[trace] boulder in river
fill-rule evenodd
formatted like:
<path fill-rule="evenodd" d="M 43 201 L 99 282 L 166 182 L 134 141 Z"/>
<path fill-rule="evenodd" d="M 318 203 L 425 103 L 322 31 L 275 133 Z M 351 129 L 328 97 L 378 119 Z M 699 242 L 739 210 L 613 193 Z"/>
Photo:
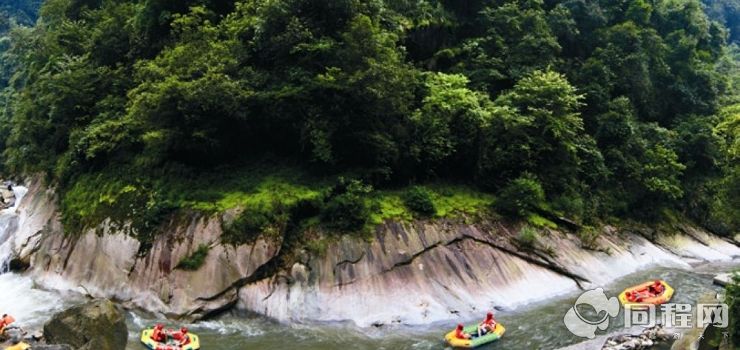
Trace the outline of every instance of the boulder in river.
<path fill-rule="evenodd" d="M 47 343 L 54 344 L 67 344 L 78 350 L 124 350 L 128 339 L 128 332 L 123 313 L 109 300 L 97 300 L 78 306 L 69 309 L 53 316 L 51 320 L 44 325 L 44 333 Z"/>
<path fill-rule="evenodd" d="M 720 286 L 725 287 L 732 282 L 732 274 L 728 273 L 721 273 L 723 274 L 716 275 L 713 280 L 713 283 Z"/>
<path fill-rule="evenodd" d="M 671 338 L 671 335 L 666 332 L 661 325 L 644 330 L 641 335 L 620 335 L 609 338 L 601 349 L 604 350 L 638 350 L 651 348 L 658 343 L 665 341 Z"/>

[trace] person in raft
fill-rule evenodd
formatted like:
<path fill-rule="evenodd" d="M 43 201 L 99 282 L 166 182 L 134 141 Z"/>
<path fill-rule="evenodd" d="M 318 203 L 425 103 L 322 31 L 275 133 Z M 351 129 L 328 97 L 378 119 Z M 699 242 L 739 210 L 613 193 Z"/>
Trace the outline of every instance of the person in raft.
<path fill-rule="evenodd" d="M 480 337 L 486 334 L 495 330 L 496 326 L 496 322 L 495 320 L 492 312 L 488 312 L 484 321 L 479 324 L 478 329 L 478 336 Z"/>
<path fill-rule="evenodd" d="M 184 346 L 190 343 L 190 337 L 188 334 L 188 330 L 186 327 L 182 327 L 179 332 L 176 332 L 172 334 L 173 338 L 180 344 L 178 345 Z"/>
<path fill-rule="evenodd" d="M 464 327 L 464 325 L 462 324 L 458 324 L 455 333 L 455 337 L 458 339 L 471 339 L 471 335 L 466 333 L 463 331 Z"/>
<path fill-rule="evenodd" d="M 0 334 L 3 334 L 6 328 L 11 324 L 15 322 L 15 319 L 11 316 L 7 314 L 3 314 L 1 319 L 0 320 Z"/>
<path fill-rule="evenodd" d="M 661 294 L 665 291 L 664 285 L 657 279 L 652 285 L 648 286 L 647 290 L 631 292 L 626 293 L 627 300 L 633 302 L 643 302 L 644 298 L 649 298 L 657 296 Z"/>
<path fill-rule="evenodd" d="M 652 286 L 648 287 L 648 292 L 649 292 L 651 296 L 656 296 L 661 294 L 664 292 L 665 288 L 659 280 L 656 280 Z"/>
<path fill-rule="evenodd" d="M 151 335 L 151 339 L 157 342 L 162 343 L 166 341 L 167 334 L 163 331 L 164 326 L 161 324 L 156 324 Z"/>

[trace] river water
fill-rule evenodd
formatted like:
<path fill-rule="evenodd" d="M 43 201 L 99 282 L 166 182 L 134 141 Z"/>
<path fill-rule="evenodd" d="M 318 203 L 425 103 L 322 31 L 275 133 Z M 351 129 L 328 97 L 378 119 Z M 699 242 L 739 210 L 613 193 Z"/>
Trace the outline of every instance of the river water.
<path fill-rule="evenodd" d="M 383 349 L 404 350 L 445 349 L 442 339 L 443 335 L 458 322 L 452 319 L 449 324 L 437 324 L 425 327 L 402 327 L 378 329 L 358 329 L 344 324 L 302 325 L 281 325 L 259 317 L 246 315 L 228 315 L 219 319 L 189 326 L 192 331 L 200 334 L 206 349 L 256 349 L 273 350 L 299 347 L 306 350 Z M 503 340 L 482 349 L 553 349 L 577 343 L 583 340 L 569 333 L 562 321 L 564 315 L 573 304 L 579 294 L 573 294 L 558 299 L 530 305 L 516 310 L 497 311 L 497 319 L 508 328 Z M 695 303 L 700 296 L 709 292 L 717 292 L 722 290 L 712 285 L 713 273 L 730 270 L 733 266 L 723 265 L 706 265 L 691 271 L 661 268 L 652 269 L 627 276 L 605 287 L 606 294 L 615 296 L 625 288 L 651 279 L 662 278 L 669 282 L 677 291 L 673 301 L 677 303 Z M 131 329 L 136 330 L 152 324 L 155 320 L 133 314 L 129 316 Z M 616 318 L 607 331 L 615 331 L 624 326 L 621 315 Z M 140 349 L 137 344 L 137 335 L 133 331 L 128 349 Z"/>
<path fill-rule="evenodd" d="M 359 329 L 347 324 L 310 324 L 288 325 L 280 324 L 256 315 L 231 313 L 213 320 L 187 325 L 191 331 L 200 335 L 203 348 L 209 350 L 277 349 L 334 350 L 356 349 L 361 350 L 412 350 L 445 349 L 442 339 L 444 334 L 461 320 L 452 320 L 448 323 L 419 327 L 402 326 L 367 329 Z M 573 294 L 511 310 L 496 311 L 497 320 L 506 326 L 507 331 L 502 340 L 481 349 L 553 349 L 574 344 L 583 340 L 571 334 L 563 324 L 562 319 L 580 293 Z M 19 325 L 28 330 L 42 329 L 44 323 L 56 312 L 84 301 L 83 297 L 75 294 L 41 290 L 36 287 L 30 277 L 13 273 L 0 273 L 0 289 L 6 297 L 0 297 L 0 312 L 14 315 Z M 722 290 L 712 285 L 712 279 L 715 274 L 740 267 L 740 261 L 733 264 L 706 264 L 690 271 L 664 268 L 653 268 L 627 276 L 603 287 L 609 296 L 614 296 L 627 287 L 649 280 L 664 279 L 676 289 L 673 303 L 694 303 L 704 294 Z M 139 331 L 158 322 L 167 323 L 171 326 L 179 326 L 171 322 L 153 317 L 141 312 L 134 311 L 127 314 L 130 336 L 127 350 L 144 349 L 139 343 Z M 7 226 L 13 224 L 10 219 L 14 212 L 12 208 L 0 212 L 0 263 L 7 258 Z M 617 331 L 624 325 L 621 315 L 612 321 L 607 332 Z M 15 193 L 21 197 L 25 191 L 20 187 Z M 529 288 L 547 288 L 547 285 L 533 286 Z M 473 323 L 477 320 L 462 320 Z"/>
<path fill-rule="evenodd" d="M 384 349 L 402 350 L 445 349 L 442 339 L 444 333 L 456 324 L 459 320 L 452 320 L 447 324 L 439 324 L 423 327 L 400 327 L 376 329 L 360 329 L 344 324 L 317 324 L 283 325 L 258 316 L 246 314 L 228 314 L 217 319 L 188 325 L 191 331 L 200 335 L 203 348 L 213 350 L 261 349 L 266 350 L 296 348 L 307 350 Z M 531 305 L 519 309 L 498 311 L 497 319 L 508 328 L 503 340 L 482 349 L 553 349 L 577 343 L 582 340 L 568 332 L 562 322 L 563 316 L 573 304 L 578 295 L 575 294 Z M 40 329 L 54 312 L 83 301 L 79 295 L 65 294 L 37 289 L 29 277 L 11 273 L 0 275 L 0 290 L 11 297 L 0 298 L 0 312 L 13 314 L 18 319 L 18 324 L 29 330 Z M 628 276 L 604 287 L 608 295 L 615 295 L 627 287 L 650 279 L 661 278 L 667 280 L 677 291 L 673 301 L 679 303 L 694 303 L 703 294 L 721 290 L 712 285 L 712 277 L 715 272 L 731 270 L 731 266 L 707 265 L 691 271 L 661 268 L 651 269 Z M 144 349 L 138 342 L 138 331 L 157 322 L 169 323 L 165 320 L 149 317 L 140 312 L 130 312 L 127 316 L 130 333 L 128 349 Z M 615 331 L 622 327 L 622 317 L 617 317 L 607 331 Z M 177 326 L 170 321 L 169 326 Z"/>

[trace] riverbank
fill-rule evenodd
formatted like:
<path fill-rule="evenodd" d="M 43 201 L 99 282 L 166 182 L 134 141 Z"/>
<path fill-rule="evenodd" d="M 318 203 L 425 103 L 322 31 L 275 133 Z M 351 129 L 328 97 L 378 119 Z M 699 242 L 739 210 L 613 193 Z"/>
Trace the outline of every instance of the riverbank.
<path fill-rule="evenodd" d="M 126 233 L 130 226 L 108 220 L 78 237 L 65 235 L 52 191 L 31 180 L 27 194 L 20 202 L 13 216 L 5 218 L 16 231 L 7 234 L 12 260 L 27 266 L 26 274 L 46 288 L 68 290 L 117 301 L 129 307 L 145 309 L 172 318 L 199 319 L 231 310 L 253 312 L 283 322 L 350 322 L 362 327 L 399 324 L 418 325 L 475 318 L 484 309 L 508 310 L 587 288 L 599 286 L 654 265 L 685 269 L 703 261 L 729 261 L 740 255 L 740 248 L 734 243 L 687 225 L 677 225 L 669 235 L 644 227 L 619 228 L 607 226 L 588 248 L 575 234 L 551 229 L 543 230 L 537 242 L 537 249 L 523 249 L 516 241 L 520 225 L 501 222 L 468 223 L 452 221 L 401 223 L 389 222 L 378 227 L 372 239 L 345 236 L 326 245 L 322 252 L 287 250 L 287 246 L 265 234 L 248 244 L 234 245 L 221 241 L 223 217 L 199 215 L 172 218 L 163 234 L 155 238 L 149 249 L 142 249 L 143 244 Z M 180 263 L 203 246 L 209 247 L 199 267 L 192 269 L 179 268 Z M 287 257 L 295 261 L 288 266 L 280 265 Z"/>

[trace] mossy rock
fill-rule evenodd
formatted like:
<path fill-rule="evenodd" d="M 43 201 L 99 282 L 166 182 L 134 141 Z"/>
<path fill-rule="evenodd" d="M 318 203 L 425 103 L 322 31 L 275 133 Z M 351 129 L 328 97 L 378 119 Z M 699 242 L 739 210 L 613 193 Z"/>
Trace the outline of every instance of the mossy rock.
<path fill-rule="evenodd" d="M 128 338 L 128 331 L 123 313 L 109 300 L 98 300 L 74 307 L 53 316 L 51 320 L 44 325 L 44 335 L 48 343 L 55 344 L 67 344 L 78 350 L 125 350 Z"/>

